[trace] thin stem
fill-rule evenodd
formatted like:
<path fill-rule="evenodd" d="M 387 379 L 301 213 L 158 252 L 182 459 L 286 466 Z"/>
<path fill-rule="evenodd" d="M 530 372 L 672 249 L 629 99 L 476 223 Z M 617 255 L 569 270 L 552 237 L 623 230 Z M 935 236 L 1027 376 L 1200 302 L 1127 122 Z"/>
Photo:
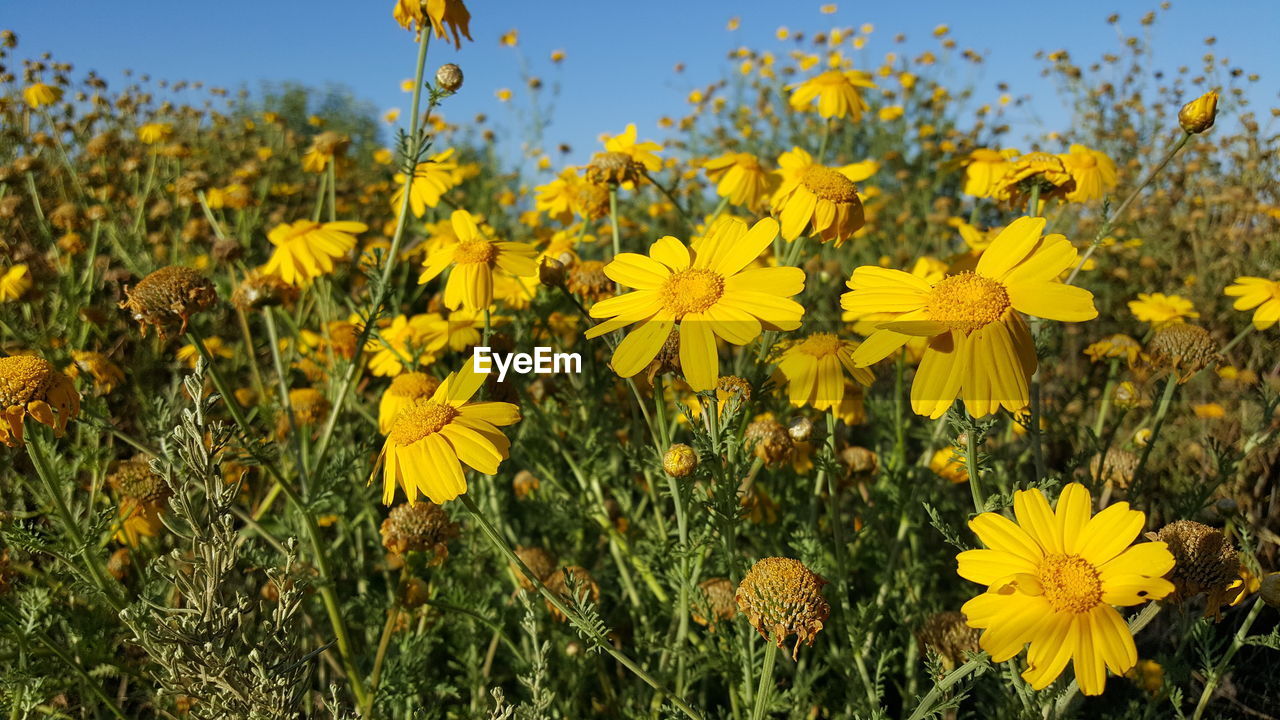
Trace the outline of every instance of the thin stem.
<path fill-rule="evenodd" d="M 373 706 L 380 681 L 380 676 L 392 633 L 400 611 L 400 606 L 397 601 L 388 609 L 387 618 L 381 633 L 370 679 L 370 683 L 367 701 L 363 709 L 363 716 L 371 719 Z"/>
<path fill-rule="evenodd" d="M 1178 379 L 1175 375 L 1171 374 L 1168 379 L 1154 417 L 1151 434 L 1144 448 L 1138 464 L 1134 470 L 1132 483 L 1136 484 L 1142 480 L 1152 449 L 1156 443 L 1172 400 L 1178 385 Z"/>
<path fill-rule="evenodd" d="M 776 642 L 771 638 L 766 642 L 764 660 L 754 703 L 750 716 L 750 720 L 762 720 L 766 715 L 769 702 L 769 697 L 773 688 L 773 673 L 775 665 L 778 647 Z"/>
<path fill-rule="evenodd" d="M 976 671 L 985 669 L 989 661 L 989 656 L 986 652 L 982 652 L 945 676 L 927 693 L 907 720 L 921 720 L 935 714 L 935 707 L 949 689 Z"/>
<path fill-rule="evenodd" d="M 608 638 L 600 636 L 596 630 L 566 605 L 560 596 L 548 589 L 545 585 L 514 552 L 498 530 L 485 516 L 469 495 L 463 494 L 458 498 L 476 519 L 482 532 L 506 560 L 520 572 L 556 610 L 562 614 L 583 634 L 622 665 L 661 694 L 665 696 L 692 720 L 702 720 L 702 716 L 682 698 L 668 690 L 628 656 L 615 648 Z"/>
<path fill-rule="evenodd" d="M 969 421 L 966 433 L 966 444 L 965 461 L 975 512 L 980 513 L 984 512 L 986 508 L 985 496 L 982 489 L 977 457 L 976 426 L 971 415 L 969 417 L 966 410 L 966 415 Z"/>
<path fill-rule="evenodd" d="M 1244 621 L 1234 636 L 1232 642 L 1227 651 L 1210 672 L 1206 678 L 1206 683 L 1193 714 L 1192 720 L 1200 720 L 1219 684 L 1224 673 L 1230 662 L 1243 645 L 1253 624 L 1260 613 L 1264 604 L 1260 595 L 1254 600 L 1253 605 Z"/>

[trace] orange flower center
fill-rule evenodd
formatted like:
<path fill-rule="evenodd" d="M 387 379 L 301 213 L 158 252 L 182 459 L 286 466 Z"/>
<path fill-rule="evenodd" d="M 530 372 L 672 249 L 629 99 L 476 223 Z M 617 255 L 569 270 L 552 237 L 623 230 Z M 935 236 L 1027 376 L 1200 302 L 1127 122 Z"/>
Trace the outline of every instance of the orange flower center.
<path fill-rule="evenodd" d="M 483 240 L 474 240 L 459 243 L 454 251 L 454 261 L 458 264 L 488 264 L 496 257 L 497 249 L 494 244 Z"/>
<path fill-rule="evenodd" d="M 437 433 L 459 415 L 459 411 L 448 402 L 420 401 L 399 414 L 388 436 L 388 442 L 398 446 L 410 445 L 432 434 Z"/>
<path fill-rule="evenodd" d="M 672 313 L 678 321 L 687 313 L 703 312 L 713 306 L 724 294 L 724 279 L 721 275 L 710 270 L 694 268 L 673 273 L 664 283 L 659 290 L 659 296 L 665 309 Z"/>
<path fill-rule="evenodd" d="M 834 355 L 838 352 L 842 344 L 838 337 L 831 333 L 815 333 L 807 338 L 797 346 L 797 350 L 815 357 L 824 357 Z"/>
<path fill-rule="evenodd" d="M 927 301 L 926 308 L 930 319 L 944 324 L 954 330 L 971 333 L 993 322 L 999 321 L 1012 306 L 1004 285 L 998 281 L 970 272 L 966 272 L 945 278 L 934 286 Z"/>
<path fill-rule="evenodd" d="M 1045 557 L 1038 570 L 1038 576 L 1043 590 L 1043 594 L 1055 612 L 1083 613 L 1091 610 L 1102 602 L 1102 583 L 1097 570 L 1094 565 L 1076 555 L 1053 554 Z"/>
<path fill-rule="evenodd" d="M 49 388 L 53 366 L 45 360 L 34 356 L 16 355 L 0 359 L 0 411 L 13 407 L 21 407 L 34 400 L 44 399 L 44 393 Z"/>
<path fill-rule="evenodd" d="M 837 203 L 851 203 L 857 200 L 856 185 L 844 175 L 837 171 L 821 165 L 812 165 L 802 171 L 800 178 L 801 184 L 808 190 L 819 197 Z"/>

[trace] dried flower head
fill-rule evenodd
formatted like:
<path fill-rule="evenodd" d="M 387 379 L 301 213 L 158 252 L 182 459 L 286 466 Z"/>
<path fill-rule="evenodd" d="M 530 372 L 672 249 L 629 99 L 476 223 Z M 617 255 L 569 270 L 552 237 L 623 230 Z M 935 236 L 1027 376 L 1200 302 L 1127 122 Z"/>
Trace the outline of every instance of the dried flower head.
<path fill-rule="evenodd" d="M 438 87 L 443 90 L 450 93 L 455 93 L 462 87 L 464 79 L 463 73 L 461 69 L 458 65 L 451 63 L 447 63 L 438 68 L 435 76 Z"/>
<path fill-rule="evenodd" d="M 539 581 L 545 581 L 557 568 L 556 557 L 542 548 L 517 546 L 515 553 L 518 557 Z M 523 589 L 528 592 L 536 592 L 536 586 L 513 564 L 512 569 Z"/>
<path fill-rule="evenodd" d="M 963 613 L 956 611 L 946 611 L 930 615 L 916 632 L 915 636 L 922 656 L 926 655 L 926 650 L 931 650 L 939 656 L 945 669 L 949 671 L 966 662 L 968 654 L 979 652 L 979 630 L 968 626 Z"/>
<path fill-rule="evenodd" d="M 744 434 L 744 441 L 747 447 L 768 466 L 776 466 L 791 459 L 794 449 L 794 443 L 786 427 L 772 418 L 765 418 L 749 423 Z"/>
<path fill-rule="evenodd" d="M 576 601 L 571 590 L 571 584 L 577 588 L 579 593 L 585 591 L 588 597 L 592 603 L 599 603 L 600 589 L 589 572 L 584 567 L 574 565 L 562 568 L 557 571 L 553 571 L 544 581 L 546 588 L 566 602 Z M 547 606 L 554 619 L 564 622 L 567 618 L 548 601 Z"/>
<path fill-rule="evenodd" d="M 29 416 L 36 421 L 53 429 L 56 436 L 61 438 L 68 422 L 80 414 L 80 397 L 69 378 L 55 369 L 48 361 L 36 356 L 19 355 L 0 358 L 0 441 L 11 447 L 21 447 L 24 442 L 24 419 Z"/>
<path fill-rule="evenodd" d="M 232 305 L 244 311 L 260 309 L 265 307 L 292 304 L 299 296 L 298 288 L 284 281 L 276 275 L 251 272 L 244 282 L 237 287 L 231 298 Z"/>
<path fill-rule="evenodd" d="M 569 291 L 584 298 L 590 302 L 597 302 L 613 295 L 615 286 L 614 282 L 607 277 L 604 272 L 605 262 L 595 260 L 576 261 L 569 267 L 566 279 L 566 286 Z"/>
<path fill-rule="evenodd" d="M 798 656 L 798 648 L 802 642 L 811 646 L 829 616 L 830 608 L 821 591 L 828 581 L 811 571 L 799 561 L 790 558 L 772 557 L 757 561 L 740 583 L 735 598 L 738 608 L 762 636 L 783 648 L 785 639 L 794 633 L 797 637 L 792 654 L 793 659 Z"/>
<path fill-rule="evenodd" d="M 1105 462 L 1101 454 L 1095 454 L 1090 462 L 1089 469 L 1090 475 L 1106 484 L 1121 488 L 1127 488 L 1131 482 L 1139 461 L 1138 456 L 1127 450 L 1116 448 L 1107 449 Z"/>
<path fill-rule="evenodd" d="M 678 443 L 670 446 L 664 455 L 663 462 L 664 471 L 673 477 L 680 478 L 688 476 L 696 467 L 698 463 L 698 457 L 696 451 L 687 444 Z"/>
<path fill-rule="evenodd" d="M 1220 530 L 1189 520 L 1178 520 L 1163 527 L 1159 532 L 1147 535 L 1151 539 L 1165 542 L 1176 561 L 1175 567 L 1166 578 L 1176 587 L 1168 599 L 1177 604 L 1202 593 L 1207 596 L 1206 616 L 1218 616 L 1222 606 L 1232 601 L 1234 593 L 1229 589 L 1239 578 L 1238 572 L 1240 565 L 1237 551 Z"/>
<path fill-rule="evenodd" d="M 850 475 L 873 475 L 878 469 L 878 455 L 872 450 L 859 446 L 850 446 L 841 451 L 840 458 Z"/>
<path fill-rule="evenodd" d="M 451 521 L 447 513 L 439 506 L 427 500 L 421 500 L 415 503 L 404 503 L 393 508 L 380 527 L 383 544 L 389 551 L 398 555 L 404 555 L 410 552 L 423 552 L 431 555 L 430 565 L 440 565 L 448 556 L 447 543 L 459 535 L 459 526 Z"/>
<path fill-rule="evenodd" d="M 734 584 L 728 578 L 711 578 L 699 584 L 699 588 L 701 592 L 701 602 L 695 603 L 691 616 L 694 621 L 713 630 L 721 622 L 729 620 L 737 613 Z"/>
<path fill-rule="evenodd" d="M 520 470 L 513 479 L 513 491 L 517 498 L 522 500 L 528 498 L 531 494 L 539 489 L 541 484 L 539 479 L 528 470 Z"/>
<path fill-rule="evenodd" d="M 151 504 L 163 503 L 172 495 L 171 489 L 162 477 L 154 472 L 147 457 L 140 455 L 133 458 L 118 462 L 106 479 L 109 486 L 122 497 L 129 497 Z"/>
<path fill-rule="evenodd" d="M 148 326 L 154 326 L 161 337 L 166 337 L 169 330 L 178 325 L 178 334 L 185 333 L 190 316 L 213 306 L 217 299 L 217 293 L 211 282 L 193 269 L 181 266 L 167 266 L 154 271 L 133 287 L 125 289 L 126 299 L 118 306 L 130 311 L 133 317 L 140 325 L 141 334 L 145 337 Z"/>
<path fill-rule="evenodd" d="M 1197 325 L 1181 322 L 1165 324 L 1158 329 L 1148 346 L 1148 355 L 1153 366 L 1178 378 L 1179 384 L 1184 383 L 1204 368 L 1217 364 L 1221 359 L 1218 350 L 1218 345 L 1207 330 Z"/>
<path fill-rule="evenodd" d="M 626 183 L 637 183 L 642 179 L 645 168 L 629 154 L 622 152 L 601 152 L 594 155 L 586 170 L 586 177 L 589 182 L 604 185 L 620 185 Z"/>

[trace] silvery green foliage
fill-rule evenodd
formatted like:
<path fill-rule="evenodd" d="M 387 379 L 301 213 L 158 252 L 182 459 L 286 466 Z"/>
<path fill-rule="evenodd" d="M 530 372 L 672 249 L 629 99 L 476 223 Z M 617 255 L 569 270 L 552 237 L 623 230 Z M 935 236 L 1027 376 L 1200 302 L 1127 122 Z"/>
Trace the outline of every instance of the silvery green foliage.
<path fill-rule="evenodd" d="M 164 458 L 153 461 L 153 469 L 163 477 L 173 493 L 165 523 L 178 540 L 178 549 L 149 567 L 148 586 L 165 592 L 146 596 L 123 613 L 137 641 L 153 661 L 146 666 L 157 689 L 168 698 L 183 696 L 192 700 L 190 715 L 195 718 L 297 718 L 302 712 L 305 689 L 314 658 L 299 651 L 302 591 L 293 581 L 296 560 L 292 540 L 287 545 L 284 567 L 266 572 L 279 597 L 276 602 L 260 600 L 245 592 L 242 569 L 236 566 L 246 539 L 237 530 L 232 510 L 240 485 L 223 480 L 221 459 L 233 436 L 230 426 L 208 419 L 218 396 L 204 397 L 203 365 L 183 381 L 188 397 L 201 399 L 184 409 L 166 444 Z"/>

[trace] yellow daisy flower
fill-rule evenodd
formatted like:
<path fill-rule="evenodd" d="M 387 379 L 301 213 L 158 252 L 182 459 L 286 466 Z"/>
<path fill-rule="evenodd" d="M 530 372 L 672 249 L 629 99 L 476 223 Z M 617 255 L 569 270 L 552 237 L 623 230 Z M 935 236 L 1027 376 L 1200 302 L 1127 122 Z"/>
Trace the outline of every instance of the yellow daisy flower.
<path fill-rule="evenodd" d="M 880 322 L 877 329 L 854 351 L 855 364 L 864 368 L 898 350 L 913 336 L 930 338 L 911 388 L 912 411 L 933 418 L 941 417 L 957 397 L 963 399 L 969 412 L 976 417 L 988 416 L 1002 406 L 1013 413 L 1028 405 L 1028 383 L 1038 364 L 1032 339 L 1022 313 L 1048 319 L 1075 322 L 1097 317 L 1091 292 L 1057 281 L 1061 272 L 1074 264 L 1078 252 L 1063 235 L 1042 236 L 1046 221 L 1042 218 L 1021 217 L 1005 228 L 978 260 L 975 271 L 952 275 L 932 283 L 910 273 L 866 265 L 855 270 L 841 301 L 844 309 L 855 313 L 892 312 L 894 319 Z"/>
<path fill-rule="evenodd" d="M 537 268 L 534 259 L 537 255 L 536 248 L 526 243 L 495 241 L 482 232 L 472 215 L 464 210 L 455 210 L 450 217 L 457 242 L 444 244 L 430 252 L 425 259 L 418 283 L 425 284 L 453 265 L 445 287 L 444 304 L 451 309 L 463 308 L 477 312 L 487 309 L 493 302 L 493 276 L 495 267 L 516 276 L 530 276 L 536 274 Z"/>
<path fill-rule="evenodd" d="M 418 164 L 415 169 L 413 181 L 409 190 L 410 209 L 415 217 L 422 217 L 428 207 L 434 208 L 439 204 L 443 194 L 460 183 L 462 179 L 459 166 L 452 158 L 454 150 L 448 149 Z M 403 201 L 406 176 L 402 173 L 398 173 L 393 177 L 398 186 L 392 196 L 391 205 L 393 212 L 398 212 Z"/>
<path fill-rule="evenodd" d="M 760 208 L 764 199 L 769 195 L 772 177 L 763 167 L 758 159 L 750 153 L 730 152 L 704 163 L 703 168 L 709 180 L 717 184 L 716 191 L 718 196 L 726 198 L 733 204 L 753 210 Z"/>
<path fill-rule="evenodd" d="M 590 308 L 592 318 L 610 318 L 585 333 L 591 339 L 639 322 L 640 326 L 626 336 L 614 350 L 612 368 L 623 378 L 638 374 L 655 358 L 674 330 L 679 332 L 679 359 L 686 378 L 695 392 L 713 388 L 720 373 L 716 335 L 735 345 L 750 343 L 765 329 L 790 331 L 798 327 L 805 308 L 789 299 L 804 289 L 804 271 L 790 267 L 748 268 L 778 236 L 778 222 L 767 217 L 748 229 L 746 223 L 734 218 L 718 224 L 694 252 L 674 237 L 666 236 L 651 245 L 648 256 L 632 253 L 620 253 L 603 270 L 609 278 L 636 291 L 600 301 Z"/>
<path fill-rule="evenodd" d="M 574 168 L 565 168 L 557 178 L 546 184 L 535 187 L 535 210 L 546 213 L 548 217 L 567 225 L 573 220 L 574 215 L 575 197 L 583 181 Z"/>
<path fill-rule="evenodd" d="M 1162 293 L 1139 293 L 1136 300 L 1132 300 L 1127 303 L 1129 309 L 1138 320 L 1157 327 L 1168 323 L 1199 318 L 1199 314 L 1190 300 L 1175 294 L 1166 295 Z"/>
<path fill-rule="evenodd" d="M 419 314 L 411 318 L 399 314 L 386 328 L 381 328 L 375 338 L 371 338 L 366 347 L 366 351 L 371 352 L 369 367 L 373 375 L 384 377 L 399 375 L 404 369 L 404 364 L 427 365 L 435 360 L 435 353 L 445 345 L 447 339 L 440 333 L 439 314 Z"/>
<path fill-rule="evenodd" d="M 862 385 L 869 386 L 875 377 L 869 369 L 855 366 L 851 357 L 858 343 L 841 339 L 833 333 L 820 332 L 811 334 L 802 340 L 791 343 L 782 353 L 778 362 L 778 369 L 787 380 L 790 402 L 795 407 L 810 406 L 820 411 L 840 406 L 845 397 L 845 371 Z"/>
<path fill-rule="evenodd" d="M 278 225 L 268 233 L 268 239 L 276 248 L 266 264 L 259 269 L 261 273 L 279 276 L 284 282 L 297 286 L 302 285 L 317 277 L 334 272 L 334 259 L 344 257 L 354 248 L 356 241 L 354 234 L 365 232 L 369 228 L 363 223 L 348 221 L 321 223 L 308 220 L 300 220 L 295 222 Z"/>
<path fill-rule="evenodd" d="M 53 429 L 56 436 L 62 437 L 68 422 L 80 414 L 80 397 L 69 378 L 55 369 L 49 362 L 39 357 L 27 355 L 16 355 L 0 358 L 0 441 L 12 448 L 24 445 L 24 419 L 28 417 Z"/>
<path fill-rule="evenodd" d="M 650 141 L 637 142 L 637 129 L 633 122 L 627 126 L 623 134 L 608 138 L 604 143 L 606 152 L 623 154 L 628 156 L 635 162 L 641 165 L 650 172 L 655 172 L 661 169 L 661 159 L 654 153 L 661 152 L 663 148 L 660 144 Z"/>
<path fill-rule="evenodd" d="M 819 237 L 822 242 L 835 241 L 838 247 L 864 225 L 864 213 L 855 183 L 866 179 L 876 172 L 879 165 L 872 160 L 836 168 L 821 165 L 807 152 L 797 147 L 779 156 L 778 187 L 772 198 L 772 211 L 780 220 L 782 237 L 789 242 L 806 233 Z"/>
<path fill-rule="evenodd" d="M 1225 295 L 1237 298 L 1233 304 L 1234 309 L 1243 311 L 1254 310 L 1253 323 L 1256 330 L 1265 330 L 1273 326 L 1280 318 L 1280 282 L 1259 277 L 1244 276 L 1236 278 L 1235 283 L 1223 289 Z M 1 289 L 0 296 L 4 296 Z"/>
<path fill-rule="evenodd" d="M 28 266 L 24 264 L 15 264 L 0 276 L 0 302 L 10 302 L 19 300 L 32 287 L 33 283 Z"/>
<path fill-rule="evenodd" d="M 390 385 L 380 397 L 378 419 L 380 432 L 385 435 L 389 433 L 400 413 L 420 400 L 430 399 L 442 382 L 433 376 L 420 372 L 407 372 L 395 376 Z"/>
<path fill-rule="evenodd" d="M 470 14 L 462 0 L 396 0 L 392 15 L 403 28 L 419 31 L 429 22 L 433 29 L 436 37 L 460 49 L 461 35 L 472 41 L 469 31 Z"/>
<path fill-rule="evenodd" d="M 397 483 L 403 488 L 409 502 L 416 503 L 419 492 L 438 505 L 467 492 L 467 483 L 461 467 L 462 463 L 485 475 L 496 475 L 500 463 L 509 456 L 509 441 L 498 427 L 514 424 L 521 419 L 519 408 L 514 404 L 502 402 L 470 402 L 484 382 L 486 375 L 473 372 L 469 358 L 461 370 L 445 379 L 428 399 L 421 399 L 402 411 L 393 422 L 370 479 L 370 484 L 381 468 L 383 477 L 383 504 L 392 505 Z"/>
<path fill-rule="evenodd" d="M 1084 352 L 1092 361 L 1096 363 L 1109 358 L 1121 358 L 1125 359 L 1129 367 L 1133 367 L 1142 350 L 1141 344 L 1133 338 L 1124 334 L 1114 334 L 1088 345 Z"/>
<path fill-rule="evenodd" d="M 1019 155 L 1019 151 L 1015 149 L 994 150 L 985 148 L 979 148 L 972 151 L 963 161 L 965 168 L 965 182 L 962 193 L 972 196 L 985 198 L 993 196 L 999 182 L 1012 166 L 1010 159 Z"/>
<path fill-rule="evenodd" d="M 64 92 L 61 88 L 42 83 L 34 83 L 24 89 L 22 94 L 25 102 L 33 109 L 38 109 L 54 104 L 62 98 Z"/>
<path fill-rule="evenodd" d="M 137 138 L 143 143 L 149 145 L 154 145 L 163 142 L 173 135 L 174 129 L 171 123 L 148 123 L 139 127 L 137 131 Z"/>
<path fill-rule="evenodd" d="M 1113 161 L 1105 154 L 1080 144 L 1071 144 L 1068 153 L 1057 156 L 1075 182 L 1074 188 L 1066 193 L 1065 199 L 1070 202 L 1086 202 L 1100 199 L 1109 191 L 1115 188 L 1117 183 L 1117 169 Z"/>
<path fill-rule="evenodd" d="M 1074 180 L 1061 159 L 1051 154 L 1043 152 L 1030 152 L 1012 161 L 1006 172 L 996 183 L 991 196 L 1016 208 L 1025 206 L 1028 201 L 1031 187 L 1038 186 L 1041 190 L 1039 198 L 1042 202 L 1054 197 L 1061 197 L 1075 190 Z"/>
<path fill-rule="evenodd" d="M 1008 661 L 1030 644 L 1023 678 L 1036 690 L 1044 689 L 1061 674 L 1072 660 L 1077 682 L 1084 695 L 1102 694 L 1108 669 L 1121 676 L 1137 663 L 1136 647 L 1124 619 L 1113 606 L 1135 606 L 1167 596 L 1175 587 L 1161 576 L 1173 568 L 1175 560 L 1164 542 L 1146 542 L 1131 546 L 1144 526 L 1145 515 L 1122 502 L 1112 505 L 1092 517 L 1090 492 L 1077 482 L 1065 486 L 1053 511 L 1039 489 L 1014 492 L 1015 522 L 998 513 L 981 513 L 968 524 L 988 548 L 962 552 L 957 556 L 959 576 L 988 587 L 986 592 L 970 600 L 961 608 L 970 626 L 984 630 L 978 643 L 997 662 Z"/>
<path fill-rule="evenodd" d="M 822 118 L 840 117 L 856 120 L 869 108 L 859 89 L 868 89 L 876 87 L 869 73 L 853 70 L 829 70 L 803 82 L 786 87 L 791 92 L 789 103 L 792 109 L 801 112 L 811 109 L 814 99 L 818 100 L 817 111 Z"/>

